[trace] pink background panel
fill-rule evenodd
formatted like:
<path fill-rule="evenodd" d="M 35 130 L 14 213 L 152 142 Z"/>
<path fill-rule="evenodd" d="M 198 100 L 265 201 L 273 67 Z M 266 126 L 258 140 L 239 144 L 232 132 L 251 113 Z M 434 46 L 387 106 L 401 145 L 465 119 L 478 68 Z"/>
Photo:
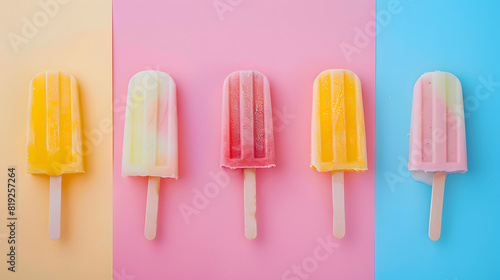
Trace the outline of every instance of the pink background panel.
<path fill-rule="evenodd" d="M 375 1 L 170 1 L 121 1 L 114 1 L 113 15 L 114 35 L 114 273 L 115 279 L 306 279 L 372 279 L 374 271 L 374 134 L 375 100 L 375 40 L 370 37 L 348 63 L 339 46 L 343 42 L 354 45 L 356 27 L 362 29 L 373 20 Z M 150 69 L 168 72 L 177 83 L 179 130 L 179 180 L 162 179 L 161 183 L 157 238 L 152 241 L 145 240 L 144 233 L 147 179 L 120 176 L 124 118 L 128 81 L 136 72 Z M 363 89 L 369 161 L 369 172 L 345 174 L 346 238 L 334 241 L 332 234 L 331 174 L 317 172 L 309 167 L 312 96 L 312 84 L 317 74 L 328 68 L 344 68 L 352 70 L 360 77 Z M 257 170 L 257 205 L 258 235 L 256 241 L 245 240 L 243 217 L 243 177 L 241 171 L 231 171 L 225 176 L 220 166 L 222 86 L 225 77 L 233 71 L 246 69 L 262 71 L 270 81 L 274 113 L 277 168 Z M 213 7 L 219 4 L 230 8 L 221 14 Z M 183 215 L 182 209 L 191 209 L 191 216 Z M 323 243 L 334 242 L 328 247 Z"/>

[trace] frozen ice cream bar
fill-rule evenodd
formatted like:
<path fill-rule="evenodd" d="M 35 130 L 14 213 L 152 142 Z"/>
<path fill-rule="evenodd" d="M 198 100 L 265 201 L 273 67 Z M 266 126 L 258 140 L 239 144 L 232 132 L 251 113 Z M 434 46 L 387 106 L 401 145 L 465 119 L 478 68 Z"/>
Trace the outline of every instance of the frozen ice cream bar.
<path fill-rule="evenodd" d="M 178 150 L 177 117 L 176 87 L 172 78 L 166 73 L 158 71 L 143 71 L 134 75 L 129 82 L 124 133 L 122 164 L 122 176 L 149 176 L 148 183 L 145 236 L 150 240 L 155 238 L 156 232 L 160 178 L 178 178 Z"/>
<path fill-rule="evenodd" d="M 55 240 L 59 238 L 60 234 L 61 177 L 65 173 L 84 173 L 81 138 L 81 126 L 78 85 L 76 80 L 71 74 L 61 71 L 48 71 L 37 74 L 31 81 L 29 97 L 28 122 L 27 145 L 27 172 L 31 174 L 44 174 L 50 176 L 49 236 Z"/>
<path fill-rule="evenodd" d="M 332 69 L 321 72 L 314 81 L 313 90 L 312 136 L 311 167 L 321 172 L 332 172 L 333 183 L 332 188 L 334 211 L 333 231 L 335 237 L 341 238 L 345 235 L 344 190 L 344 180 L 343 171 L 362 171 L 367 170 L 367 157 L 362 93 L 360 80 L 357 75 L 348 70 L 338 69 Z"/>
<path fill-rule="evenodd" d="M 457 77 L 450 73 L 436 71 L 422 75 L 417 81 L 414 87 L 410 138 L 409 161 L 409 169 L 412 173 L 412 177 L 417 180 L 433 186 L 429 235 L 431 239 L 435 240 L 439 239 L 441 228 L 441 215 L 445 180 L 448 173 L 467 172 L 467 159 L 463 101 L 461 84 Z"/>
<path fill-rule="evenodd" d="M 223 87 L 222 147 L 221 166 L 233 169 L 244 168 L 245 206 L 245 234 L 248 239 L 253 239 L 257 236 L 256 215 L 255 186 L 256 182 L 255 175 L 255 168 L 267 168 L 275 166 L 273 123 L 270 88 L 268 79 L 261 72 L 248 70 L 249 71 L 237 71 L 232 73 L 225 79 Z"/>

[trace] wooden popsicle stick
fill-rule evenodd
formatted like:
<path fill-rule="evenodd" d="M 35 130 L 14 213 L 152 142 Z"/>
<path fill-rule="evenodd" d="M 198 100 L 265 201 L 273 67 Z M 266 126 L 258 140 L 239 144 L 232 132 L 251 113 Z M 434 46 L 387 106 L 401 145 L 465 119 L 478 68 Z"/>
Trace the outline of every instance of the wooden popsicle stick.
<path fill-rule="evenodd" d="M 435 172 L 433 176 L 432 192 L 431 203 L 430 215 L 429 228 L 429 236 L 431 240 L 436 241 L 440 238 L 441 230 L 442 217 L 442 213 L 444 194 L 444 189 L 447 172 Z"/>
<path fill-rule="evenodd" d="M 60 231 L 61 209 L 61 188 L 62 176 L 61 175 L 57 176 L 50 176 L 50 191 L 49 214 L 49 237 L 53 240 L 57 240 L 60 236 Z"/>
<path fill-rule="evenodd" d="M 344 196 L 344 172 L 332 172 L 332 187 L 333 209 L 333 233 L 336 238 L 340 239 L 345 236 L 345 219 Z"/>
<path fill-rule="evenodd" d="M 256 209 L 256 168 L 250 168 L 248 169 L 244 169 L 244 211 L 245 231 L 245 235 L 247 239 L 252 240 L 256 238 L 257 234 Z"/>
<path fill-rule="evenodd" d="M 157 221 L 158 209 L 159 193 L 160 181 L 161 177 L 149 177 L 148 180 L 147 203 L 146 209 L 145 228 L 145 236 L 148 240 L 152 240 L 156 237 Z"/>

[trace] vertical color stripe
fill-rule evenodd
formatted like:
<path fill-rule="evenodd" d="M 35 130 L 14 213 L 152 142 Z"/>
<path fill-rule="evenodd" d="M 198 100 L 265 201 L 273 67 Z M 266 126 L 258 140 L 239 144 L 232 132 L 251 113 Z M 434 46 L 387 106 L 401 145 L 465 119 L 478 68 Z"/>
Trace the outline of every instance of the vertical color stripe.
<path fill-rule="evenodd" d="M 345 121 L 346 129 L 346 158 L 347 162 L 353 162 L 357 161 L 360 156 L 360 151 L 358 148 L 359 134 L 358 136 L 357 102 L 362 102 L 362 100 L 356 100 L 357 96 L 355 86 L 355 78 L 352 73 L 348 73 L 344 71 L 344 78 L 345 112 L 346 117 Z"/>
<path fill-rule="evenodd" d="M 422 162 L 432 162 L 432 129 L 433 125 L 432 120 L 433 93 L 432 84 L 432 78 L 429 76 L 423 76 L 421 81 L 422 85 L 422 144 L 421 146 Z"/>
<path fill-rule="evenodd" d="M 433 73 L 433 88 L 432 95 L 433 93 L 432 102 L 433 100 L 432 107 L 433 108 L 432 115 L 432 138 L 433 162 L 439 164 L 444 164 L 446 160 L 446 132 L 446 89 L 446 73 L 442 72 Z"/>
<path fill-rule="evenodd" d="M 331 72 L 332 83 L 333 93 L 333 103 L 331 104 L 333 107 L 332 111 L 333 137 L 333 154 L 335 162 L 346 162 L 346 117 L 345 102 L 344 79 L 344 71 L 341 72 Z"/>
<path fill-rule="evenodd" d="M 157 137 L 157 149 L 158 149 L 156 161 L 156 166 L 164 166 L 168 164 L 168 159 L 169 155 L 168 150 L 168 128 L 169 122 L 168 117 L 169 111 L 168 107 L 169 99 L 169 92 L 174 93 L 173 83 L 171 83 L 167 76 L 164 75 L 160 72 L 158 72 L 158 102 Z"/>
<path fill-rule="evenodd" d="M 259 75 L 255 75 L 252 71 L 253 79 L 254 107 L 254 154 L 255 158 L 264 158 L 266 154 L 265 147 L 266 138 L 265 135 L 265 123 L 264 110 L 265 106 L 264 102 L 264 98 L 263 77 Z"/>
<path fill-rule="evenodd" d="M 143 85 L 145 89 L 144 100 L 144 111 L 145 117 L 143 120 L 143 136 L 144 134 L 143 151 L 142 155 L 144 165 L 150 168 L 154 167 L 156 162 L 156 150 L 158 106 L 158 74 L 155 72 L 150 72 L 143 77 Z"/>
<path fill-rule="evenodd" d="M 71 90 L 71 81 L 70 76 L 66 73 L 61 72 L 59 75 L 59 94 L 60 92 L 59 112 L 60 124 L 59 122 L 60 130 L 60 147 L 66 147 L 62 151 L 63 156 L 61 157 L 60 162 L 66 164 L 70 164 L 72 161 L 72 153 L 73 151 L 69 149 L 72 145 L 73 127 L 72 129 L 73 121 L 72 123 Z"/>
<path fill-rule="evenodd" d="M 254 142 L 253 117 L 253 76 L 252 72 L 242 72 L 240 75 L 240 92 L 241 131 L 241 146 L 242 154 L 243 158 L 254 158 L 254 151 L 253 147 Z"/>
<path fill-rule="evenodd" d="M 239 87 L 240 79 L 239 74 L 235 74 L 230 77 L 229 84 L 229 98 L 230 130 L 229 134 L 230 136 L 230 158 L 241 158 L 241 149 L 240 126 L 240 94 Z"/>
<path fill-rule="evenodd" d="M 462 96 L 460 90 L 457 86 L 456 78 L 452 75 L 446 73 L 447 87 L 447 103 L 452 107 L 447 109 L 447 149 L 447 162 L 451 162 L 456 163 L 458 158 L 459 149 L 458 144 L 459 133 L 459 129 L 463 129 L 458 121 L 461 120 L 462 116 L 456 114 L 464 110 L 460 108 Z"/>
<path fill-rule="evenodd" d="M 49 157 L 56 154 L 59 149 L 60 145 L 59 139 L 59 108 L 60 104 L 59 99 L 59 76 L 58 72 L 47 72 L 46 77 L 46 102 L 47 134 L 46 132 L 47 140 L 47 149 Z"/>
<path fill-rule="evenodd" d="M 323 162 L 327 162 L 332 161 L 333 157 L 333 138 L 332 115 L 332 82 L 330 73 L 319 77 L 319 106 L 320 108 L 318 112 L 320 113 L 319 120 L 320 118 L 320 149 L 321 159 Z"/>
<path fill-rule="evenodd" d="M 143 133 L 142 126 L 144 115 L 143 117 L 144 108 L 143 104 L 145 96 L 145 91 L 144 87 L 140 81 L 134 83 L 134 85 L 132 89 L 132 93 L 130 102 L 127 102 L 127 105 L 132 112 L 131 121 L 132 130 L 131 134 L 132 138 L 131 145 L 131 164 L 142 164 Z M 143 77 L 136 77 L 136 79 L 140 79 Z"/>

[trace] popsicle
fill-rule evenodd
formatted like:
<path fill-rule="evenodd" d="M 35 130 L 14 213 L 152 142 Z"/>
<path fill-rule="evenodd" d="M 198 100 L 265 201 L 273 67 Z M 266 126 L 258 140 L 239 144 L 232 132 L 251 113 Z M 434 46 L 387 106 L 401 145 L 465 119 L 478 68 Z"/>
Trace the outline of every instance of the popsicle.
<path fill-rule="evenodd" d="M 467 172 L 467 159 L 463 101 L 461 84 L 457 77 L 450 73 L 436 71 L 424 74 L 417 81 L 414 87 L 410 137 L 409 160 L 409 168 L 415 180 L 423 182 L 432 186 L 431 210 L 429 228 L 429 237 L 433 240 L 438 240 L 441 233 L 442 208 L 444 193 L 445 180 L 448 173 Z"/>
<path fill-rule="evenodd" d="M 123 145 L 122 168 L 122 176 L 148 176 L 147 202 L 145 224 L 145 237 L 150 240 L 154 239 L 156 235 L 160 178 L 178 178 L 178 150 L 177 117 L 176 86 L 173 79 L 166 73 L 158 71 L 143 71 L 135 74 L 130 80 L 128 91 Z"/>
<path fill-rule="evenodd" d="M 345 234 L 344 183 L 344 171 L 362 171 L 367 170 L 367 158 L 363 104 L 360 80 L 356 74 L 348 70 L 340 69 L 330 69 L 320 73 L 314 81 L 313 92 L 312 137 L 311 167 L 321 172 L 332 172 L 333 223 L 333 233 L 336 238 L 343 238 Z"/>
<path fill-rule="evenodd" d="M 244 169 L 244 200 L 245 234 L 246 238 L 251 240 L 256 238 L 257 234 L 256 209 L 256 168 L 269 168 L 275 166 L 275 159 L 273 125 L 271 98 L 269 82 L 266 76 L 257 71 L 246 70 L 233 72 L 225 79 L 223 87 L 222 147 L 221 166 L 233 169 Z"/>
<path fill-rule="evenodd" d="M 33 78 L 30 85 L 28 117 L 27 146 L 27 172 L 31 174 L 44 174 L 50 176 L 49 235 L 51 239 L 56 240 L 60 237 L 61 183 L 61 175 L 67 173 L 84 173 L 82 152 L 80 111 L 78 85 L 76 80 L 71 74 L 61 71 L 46 71 L 38 74 Z"/>

